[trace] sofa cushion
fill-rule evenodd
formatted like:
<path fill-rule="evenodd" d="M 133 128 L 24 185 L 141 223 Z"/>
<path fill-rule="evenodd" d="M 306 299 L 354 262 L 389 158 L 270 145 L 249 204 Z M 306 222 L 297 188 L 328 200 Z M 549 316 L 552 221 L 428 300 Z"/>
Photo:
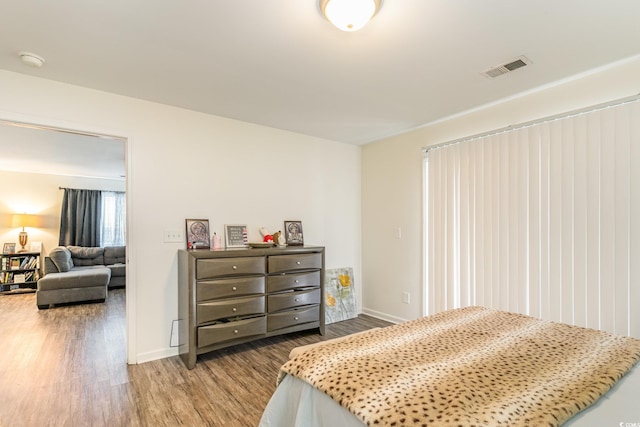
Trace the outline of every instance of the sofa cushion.
<path fill-rule="evenodd" d="M 93 287 L 107 287 L 111 276 L 110 270 L 104 266 L 100 268 L 75 268 L 70 271 L 62 273 L 54 273 L 48 274 L 38 280 L 38 291 L 46 291 L 62 289 L 71 289 Z"/>
<path fill-rule="evenodd" d="M 65 247 L 56 247 L 49 252 L 49 256 L 60 273 L 61 272 L 67 272 L 75 266 L 72 260 L 70 251 Z"/>
<path fill-rule="evenodd" d="M 111 276 L 114 277 L 122 277 L 126 275 L 126 265 L 124 264 L 114 264 L 110 265 L 106 265 L 111 271 Z"/>
<path fill-rule="evenodd" d="M 104 259 L 105 265 L 125 264 L 126 260 L 126 246 L 109 246 L 104 248 Z"/>
<path fill-rule="evenodd" d="M 71 246 L 67 246 L 68 250 L 70 251 L 74 266 L 82 266 L 101 265 L 105 265 L 104 258 L 104 248 L 100 247 L 89 247 Z"/>

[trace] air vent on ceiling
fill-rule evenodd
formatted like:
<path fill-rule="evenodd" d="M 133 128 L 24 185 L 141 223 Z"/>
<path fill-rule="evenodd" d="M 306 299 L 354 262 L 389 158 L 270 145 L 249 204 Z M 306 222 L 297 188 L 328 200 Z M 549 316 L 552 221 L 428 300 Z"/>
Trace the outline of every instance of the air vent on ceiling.
<path fill-rule="evenodd" d="M 507 63 L 496 66 L 489 69 L 481 73 L 491 78 L 494 78 L 531 64 L 531 62 L 526 56 L 521 56 Z"/>

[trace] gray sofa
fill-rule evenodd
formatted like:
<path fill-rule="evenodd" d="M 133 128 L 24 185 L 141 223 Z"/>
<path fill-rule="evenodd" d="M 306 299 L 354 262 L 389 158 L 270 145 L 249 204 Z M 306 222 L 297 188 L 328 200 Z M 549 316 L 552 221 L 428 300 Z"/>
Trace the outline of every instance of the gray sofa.
<path fill-rule="evenodd" d="M 68 246 L 54 248 L 45 259 L 44 266 L 44 275 L 39 279 L 36 294 L 37 305 L 39 309 L 47 308 L 52 304 L 87 301 L 104 301 L 107 296 L 107 288 L 126 286 L 126 267 L 125 263 L 126 251 L 125 246 L 113 247 L 88 247 Z"/>

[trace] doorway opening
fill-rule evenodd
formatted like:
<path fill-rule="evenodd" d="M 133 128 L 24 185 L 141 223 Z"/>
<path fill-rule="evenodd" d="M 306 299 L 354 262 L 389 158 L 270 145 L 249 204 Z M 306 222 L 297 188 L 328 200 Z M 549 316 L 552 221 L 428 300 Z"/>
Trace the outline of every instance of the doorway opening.
<path fill-rule="evenodd" d="M 43 217 L 42 228 L 31 233 L 29 238 L 42 244 L 42 262 L 48 251 L 58 246 L 60 215 L 61 192 L 59 187 L 92 188 L 99 190 L 124 192 L 126 199 L 126 244 L 125 333 L 127 364 L 136 363 L 134 317 L 134 297 L 130 259 L 131 245 L 130 221 L 129 160 L 130 146 L 128 137 L 115 135 L 109 130 L 97 129 L 83 129 L 82 125 L 67 127 L 68 123 L 59 124 L 31 118 L 24 122 L 22 117 L 3 116 L 0 120 L 0 149 L 3 153 L 0 163 L 0 172 L 13 181 L 12 177 L 22 177 L 22 183 L 0 203 L 0 209 L 7 216 L 12 212 L 23 212 L 29 210 Z M 36 183 L 31 191 L 28 182 Z M 4 229 L 7 235 L 16 230 Z M 43 197 L 43 191 L 48 195 Z"/>

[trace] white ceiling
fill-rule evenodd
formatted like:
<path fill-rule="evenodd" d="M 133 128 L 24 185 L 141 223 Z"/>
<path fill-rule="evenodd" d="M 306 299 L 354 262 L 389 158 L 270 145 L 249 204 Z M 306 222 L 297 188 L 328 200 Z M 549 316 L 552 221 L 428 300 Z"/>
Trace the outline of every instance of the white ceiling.
<path fill-rule="evenodd" d="M 112 179 L 125 179 L 125 144 L 123 140 L 30 127 L 18 126 L 0 121 L 0 149 L 3 153 L 0 157 L 0 170 L 19 172 L 40 173 L 55 175 L 76 176 Z"/>
<path fill-rule="evenodd" d="M 85 1 L 3 0 L 0 16 L 0 69 L 22 73 L 347 143 L 363 144 L 404 132 L 430 122 L 614 62 L 640 54 L 640 0 L 384 0 L 380 11 L 362 31 L 351 33 L 340 32 L 320 15 L 317 0 L 135 0 Z M 480 74 L 491 67 L 514 59 L 522 54 L 529 58 L 533 64 L 493 80 Z M 39 70 L 20 63 L 18 51 L 31 51 L 44 57 L 47 63 Z"/>

